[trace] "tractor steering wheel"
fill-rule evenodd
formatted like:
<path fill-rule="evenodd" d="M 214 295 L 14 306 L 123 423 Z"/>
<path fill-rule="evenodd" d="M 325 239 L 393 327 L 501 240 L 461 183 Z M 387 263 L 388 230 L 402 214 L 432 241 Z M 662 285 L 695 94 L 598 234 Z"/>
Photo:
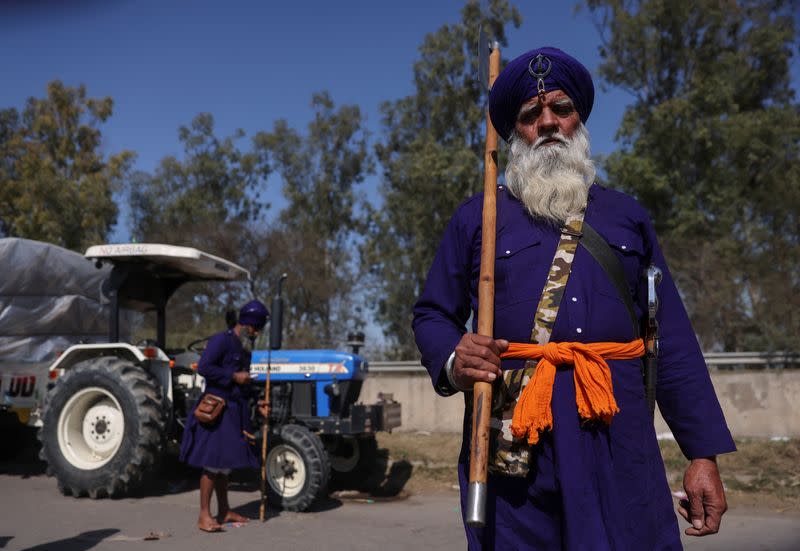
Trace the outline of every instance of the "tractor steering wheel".
<path fill-rule="evenodd" d="M 201 355 L 205 348 L 205 346 L 210 337 L 204 337 L 191 342 L 185 347 L 188 351 L 194 352 Z"/>

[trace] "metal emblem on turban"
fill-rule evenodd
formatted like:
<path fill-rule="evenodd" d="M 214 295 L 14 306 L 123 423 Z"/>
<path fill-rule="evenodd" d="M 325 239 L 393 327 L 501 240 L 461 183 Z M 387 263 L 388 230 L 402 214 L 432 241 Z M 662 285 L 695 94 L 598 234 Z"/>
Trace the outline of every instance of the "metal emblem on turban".
<path fill-rule="evenodd" d="M 546 93 L 544 79 L 550 74 L 552 67 L 552 63 L 549 58 L 539 53 L 536 57 L 531 60 L 529 64 L 528 70 L 533 78 L 537 79 L 537 90 L 539 94 Z"/>

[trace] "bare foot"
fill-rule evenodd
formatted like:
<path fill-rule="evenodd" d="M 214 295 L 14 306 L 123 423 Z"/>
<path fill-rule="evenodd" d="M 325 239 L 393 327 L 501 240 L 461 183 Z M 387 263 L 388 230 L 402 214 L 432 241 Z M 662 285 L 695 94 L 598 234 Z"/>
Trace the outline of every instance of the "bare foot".
<path fill-rule="evenodd" d="M 218 517 L 220 523 L 223 524 L 228 522 L 232 522 L 247 523 L 250 519 L 246 517 L 232 511 L 229 511 L 223 516 Z"/>
<path fill-rule="evenodd" d="M 198 527 L 201 531 L 210 532 L 219 532 L 223 531 L 223 527 L 209 515 L 201 515 L 198 519 Z"/>

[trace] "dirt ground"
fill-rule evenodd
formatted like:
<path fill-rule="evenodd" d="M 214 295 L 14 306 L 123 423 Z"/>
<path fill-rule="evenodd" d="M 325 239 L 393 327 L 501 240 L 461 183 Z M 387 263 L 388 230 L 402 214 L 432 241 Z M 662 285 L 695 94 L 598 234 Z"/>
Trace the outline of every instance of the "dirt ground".
<path fill-rule="evenodd" d="M 461 435 L 453 433 L 418 433 L 378 433 L 377 437 L 379 448 L 387 449 L 391 461 L 404 461 L 410 463 L 412 468 L 412 474 L 404 488 L 411 493 L 422 493 L 436 491 L 449 491 L 458 490 L 458 484 L 456 468 L 461 442 Z"/>
<path fill-rule="evenodd" d="M 746 440 L 740 439 L 736 441 L 738 452 L 718 456 L 718 463 L 730 506 L 754 506 L 779 512 L 792 510 L 800 512 L 800 471 L 797 466 L 800 462 L 800 440 L 775 441 L 765 440 Z M 675 441 L 662 441 L 660 444 L 672 489 L 681 489 L 683 472 L 686 462 Z"/>
<path fill-rule="evenodd" d="M 738 452 L 721 456 L 718 460 L 730 506 L 750 507 L 778 512 L 793 511 L 800 513 L 800 440 L 778 441 L 752 440 L 737 440 Z M 435 491 L 454 490 L 458 489 L 455 468 L 461 444 L 461 434 L 442 433 L 444 434 L 419 433 L 379 433 L 378 438 L 379 446 L 387 450 L 391 461 L 406 461 L 414 468 L 405 488 L 414 494 Z M 687 461 L 674 441 L 661 441 L 660 445 L 672 490 L 682 490 L 682 477 Z"/>
<path fill-rule="evenodd" d="M 718 460 L 730 506 L 751 508 L 779 513 L 800 513 L 800 440 L 777 441 L 740 439 L 736 442 L 738 449 L 736 453 L 721 455 Z M 456 467 L 462 437 L 455 433 L 396 432 L 377 434 L 380 459 L 375 472 L 365 483 L 373 487 L 379 486 L 379 493 L 385 496 L 393 496 L 401 493 L 413 495 L 458 491 Z M 12 438 L 12 445 L 0 447 L 0 473 L 12 474 L 22 469 L 27 476 L 44 473 L 44 464 L 39 461 L 35 431 L 27 429 L 18 437 Z M 671 487 L 675 491 L 682 489 L 682 477 L 687 461 L 674 441 L 661 441 L 660 445 Z M 176 462 L 163 472 L 168 484 L 186 477 L 185 468 Z M 4 433 L 7 441 L 12 437 Z"/>
<path fill-rule="evenodd" d="M 157 483 L 131 497 L 111 500 L 77 499 L 60 495 L 53 479 L 44 475 L 44 464 L 36 458 L 38 449 L 32 432 L 14 447 L 0 447 L 0 497 L 0 548 L 4 551 L 119 551 L 121 546 L 132 549 L 146 546 L 181 551 L 217 550 L 222 546 L 232 549 L 247 549 L 266 544 L 272 549 L 321 551 L 339 549 L 396 551 L 418 548 L 447 551 L 465 548 L 465 539 L 461 521 L 455 469 L 461 439 L 455 434 L 401 433 L 379 435 L 379 451 L 373 472 L 362 481 L 373 490 L 332 489 L 332 494 L 305 513 L 292 513 L 269 508 L 267 524 L 254 522 L 243 529 L 233 525 L 222 535 L 201 534 L 195 527 L 198 500 L 197 473 L 176 462 L 166 466 Z M 721 533 L 710 538 L 681 538 L 686 551 L 726 551 L 730 549 L 757 549 L 765 551 L 798 550 L 800 519 L 796 465 L 798 457 L 798 442 L 739 442 L 741 452 L 720 459 L 731 505 Z M 231 503 L 238 512 L 254 519 L 259 514 L 259 485 L 254 473 L 233 473 L 231 485 Z M 662 444 L 675 490 L 680 486 L 680 475 L 685 461 L 672 441 Z M 12 451 L 13 458 L 2 457 Z"/>

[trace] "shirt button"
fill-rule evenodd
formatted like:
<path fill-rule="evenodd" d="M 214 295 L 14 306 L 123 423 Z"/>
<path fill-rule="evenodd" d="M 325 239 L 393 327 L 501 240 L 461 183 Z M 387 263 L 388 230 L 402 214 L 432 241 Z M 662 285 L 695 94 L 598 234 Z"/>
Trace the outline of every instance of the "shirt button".
<path fill-rule="evenodd" d="M 623 249 L 623 250 L 627 249 L 627 246 L 625 245 L 621 245 L 621 249 Z"/>
<path fill-rule="evenodd" d="M 508 256 L 511 252 L 510 250 L 506 250 L 505 252 Z"/>
<path fill-rule="evenodd" d="M 578 327 L 577 329 L 576 327 L 576 332 L 578 333 L 582 333 L 582 328 Z"/>
<path fill-rule="evenodd" d="M 577 298 L 575 297 L 573 297 L 571 298 L 572 302 L 577 302 Z"/>

